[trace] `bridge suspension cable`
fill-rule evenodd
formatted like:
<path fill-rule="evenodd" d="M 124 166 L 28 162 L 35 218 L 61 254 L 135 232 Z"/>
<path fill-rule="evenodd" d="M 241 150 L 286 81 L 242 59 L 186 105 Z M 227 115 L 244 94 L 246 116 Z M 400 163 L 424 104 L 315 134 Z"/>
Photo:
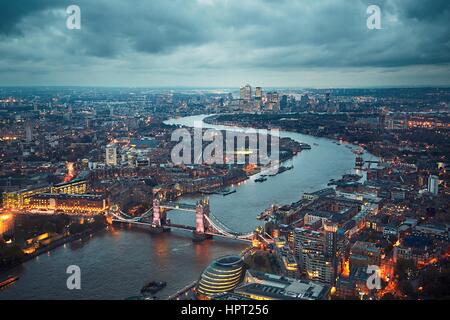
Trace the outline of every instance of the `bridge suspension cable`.
<path fill-rule="evenodd" d="M 215 222 L 211 217 L 205 215 L 204 217 L 213 228 L 218 232 L 223 235 L 231 238 L 242 239 L 249 239 L 253 237 L 253 232 L 248 234 L 238 233 L 233 231 L 222 223 L 217 218 L 213 216 L 211 216 L 215 218 Z"/>
<path fill-rule="evenodd" d="M 137 217 L 133 217 L 127 214 L 120 210 L 118 215 L 116 212 L 112 211 L 109 212 L 112 216 L 121 221 L 128 222 L 138 222 L 147 217 L 152 215 L 153 211 L 154 210 L 150 209 L 149 210 L 142 214 L 141 216 Z"/>

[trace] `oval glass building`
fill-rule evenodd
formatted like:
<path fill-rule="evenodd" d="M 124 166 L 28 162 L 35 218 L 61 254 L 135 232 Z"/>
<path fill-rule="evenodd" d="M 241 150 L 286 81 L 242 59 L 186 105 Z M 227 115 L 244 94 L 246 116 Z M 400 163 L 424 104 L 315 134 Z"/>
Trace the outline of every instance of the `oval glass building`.
<path fill-rule="evenodd" d="M 239 285 L 242 280 L 244 272 L 242 259 L 238 256 L 226 256 L 218 259 L 213 262 L 205 269 L 200 278 L 197 287 L 197 291 L 200 296 L 210 297 L 222 293 L 232 291 Z"/>

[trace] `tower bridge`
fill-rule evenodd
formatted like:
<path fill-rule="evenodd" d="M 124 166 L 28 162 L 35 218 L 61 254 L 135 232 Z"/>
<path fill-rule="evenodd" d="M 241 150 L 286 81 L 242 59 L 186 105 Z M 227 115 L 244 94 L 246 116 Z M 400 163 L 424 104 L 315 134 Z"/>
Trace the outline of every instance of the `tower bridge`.
<path fill-rule="evenodd" d="M 162 232 L 169 229 L 176 229 L 192 231 L 194 236 L 194 240 L 201 241 L 215 236 L 242 241 L 251 242 L 259 237 L 266 241 L 263 237 L 255 232 L 245 233 L 235 232 L 210 213 L 209 199 L 205 198 L 195 204 L 191 204 L 171 202 L 163 202 L 154 198 L 152 208 L 138 217 L 132 217 L 121 211 L 117 206 L 113 206 L 112 210 L 110 210 L 109 214 L 113 222 L 132 224 L 145 227 L 154 232 Z M 171 223 L 167 216 L 169 210 L 194 213 L 195 217 L 195 226 L 189 226 Z"/>

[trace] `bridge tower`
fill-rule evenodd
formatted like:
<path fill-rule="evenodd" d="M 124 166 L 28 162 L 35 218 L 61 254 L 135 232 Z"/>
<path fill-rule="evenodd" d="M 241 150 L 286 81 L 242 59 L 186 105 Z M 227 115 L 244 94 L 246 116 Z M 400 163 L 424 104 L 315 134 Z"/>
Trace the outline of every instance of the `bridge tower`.
<path fill-rule="evenodd" d="M 153 202 L 153 225 L 156 227 L 161 227 L 161 213 L 160 202 L 158 199 L 154 199 Z"/>
<path fill-rule="evenodd" d="M 203 199 L 197 203 L 196 210 L 196 229 L 193 234 L 194 234 L 193 242 L 199 242 L 203 241 L 212 237 L 212 236 L 206 233 L 208 230 L 208 225 L 205 216 L 209 217 L 210 211 L 209 203 L 209 199 L 205 198 Z"/>
<path fill-rule="evenodd" d="M 209 200 L 206 198 L 198 202 L 196 208 L 196 233 L 200 234 L 204 234 L 205 233 L 207 229 L 207 225 L 205 217 L 204 218 L 205 215 L 209 217 L 210 210 L 209 205 Z"/>

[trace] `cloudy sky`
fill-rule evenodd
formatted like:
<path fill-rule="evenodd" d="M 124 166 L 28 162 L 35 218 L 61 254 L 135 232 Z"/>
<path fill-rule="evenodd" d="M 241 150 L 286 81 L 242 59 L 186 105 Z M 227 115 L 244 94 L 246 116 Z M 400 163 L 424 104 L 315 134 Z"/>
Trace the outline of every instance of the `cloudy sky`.
<path fill-rule="evenodd" d="M 450 0 L 160 0 L 0 0 L 0 85 L 82 85 L 105 86 L 177 86 L 236 87 L 247 83 L 264 86 L 319 87 L 344 87 L 450 85 Z M 81 9 L 81 30 L 66 29 L 66 7 L 76 3 Z M 368 15 L 366 9 L 373 3 L 381 8 L 381 30 L 368 30 L 366 22 Z"/>

